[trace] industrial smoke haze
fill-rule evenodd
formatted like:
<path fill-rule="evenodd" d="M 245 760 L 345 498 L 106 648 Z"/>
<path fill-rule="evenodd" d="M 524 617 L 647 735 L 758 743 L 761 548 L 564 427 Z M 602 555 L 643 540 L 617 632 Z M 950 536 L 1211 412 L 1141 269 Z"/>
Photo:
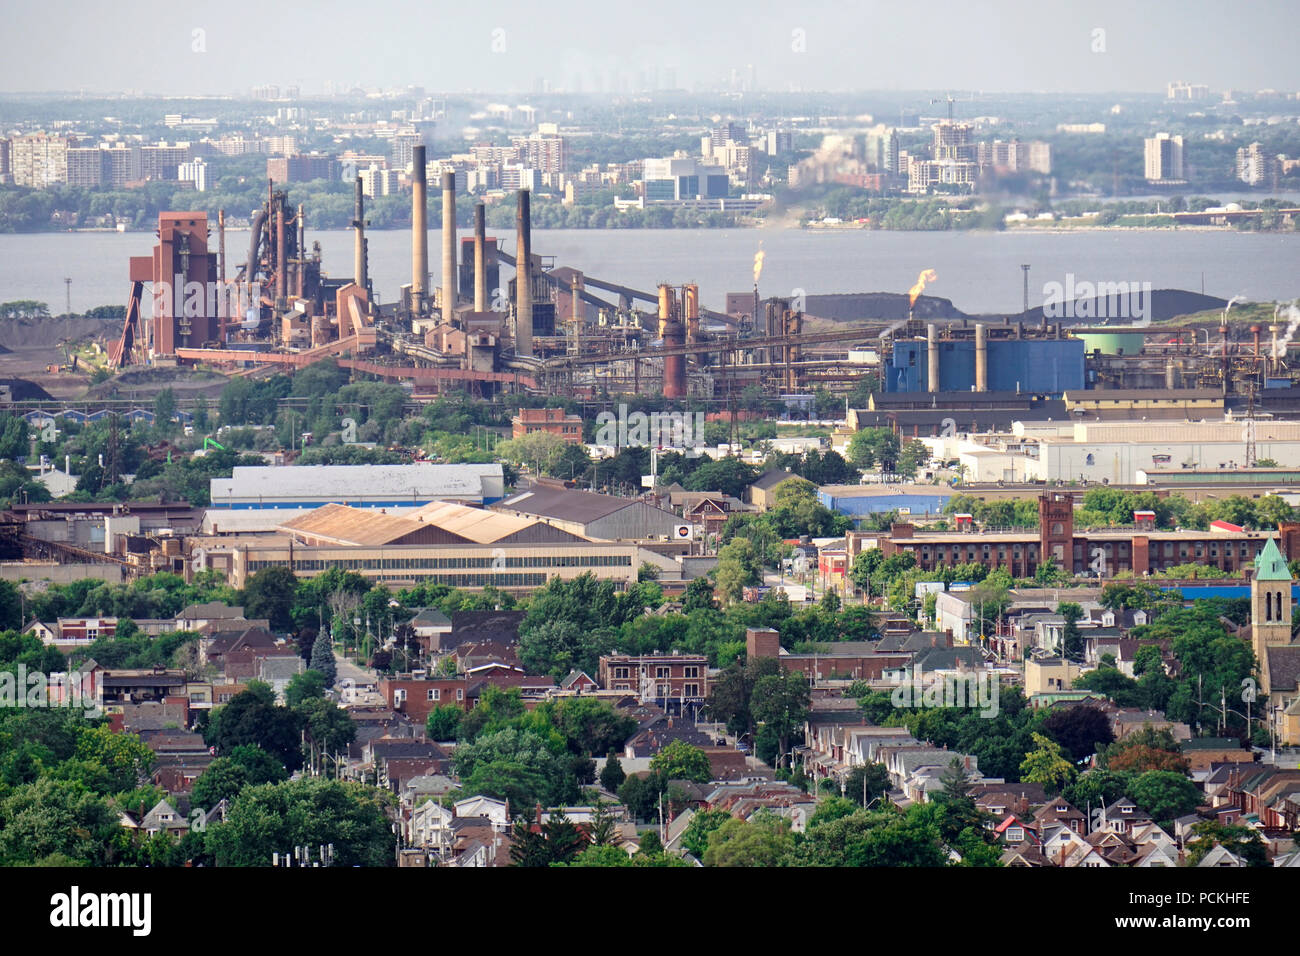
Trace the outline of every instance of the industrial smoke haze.
<path fill-rule="evenodd" d="M 909 290 L 909 307 L 914 306 L 916 300 L 924 291 L 928 283 L 937 280 L 937 272 L 932 269 L 925 269 L 920 273 L 916 282 L 913 287 Z"/>
<path fill-rule="evenodd" d="M 1285 358 L 1288 346 L 1300 325 L 1300 309 L 1296 307 L 1299 300 L 1293 300 L 1284 309 L 1281 314 L 1286 316 L 1288 320 L 1288 325 L 1283 338 L 1278 343 L 1273 358 L 1278 359 Z"/>

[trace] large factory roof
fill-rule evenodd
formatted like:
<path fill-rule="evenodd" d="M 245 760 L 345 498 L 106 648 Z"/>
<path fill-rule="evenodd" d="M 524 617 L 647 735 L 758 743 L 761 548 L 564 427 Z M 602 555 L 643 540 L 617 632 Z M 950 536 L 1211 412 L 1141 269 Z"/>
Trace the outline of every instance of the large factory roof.
<path fill-rule="evenodd" d="M 398 465 L 319 465 L 234 467 L 231 479 L 215 478 L 210 480 L 210 495 L 213 507 L 287 507 L 299 503 L 312 504 L 339 503 L 365 507 L 406 502 L 416 505 L 438 498 L 489 501 L 500 497 L 504 485 L 501 464 L 445 464 L 417 463 Z"/>
<path fill-rule="evenodd" d="M 463 537 L 470 541 L 482 544 L 493 543 L 538 525 L 536 521 L 514 515 L 447 502 L 436 502 L 408 514 L 409 518 L 430 523 Z M 553 529 L 554 534 L 566 534 L 558 529 Z M 574 534 L 573 540 L 583 540 Z"/>
<path fill-rule="evenodd" d="M 1078 443 L 1155 443 L 1160 444 L 1181 443 L 1244 442 L 1245 420 L 1225 421 L 1211 422 L 1181 422 L 1171 421 L 1149 422 L 1075 422 L 1073 437 L 1067 438 L 1042 438 L 1043 442 L 1060 441 Z M 1260 442 L 1277 442 L 1300 441 L 1300 422 L 1284 421 L 1257 421 L 1254 427 L 1256 440 Z"/>
<path fill-rule="evenodd" d="M 635 506 L 639 500 L 535 483 L 531 488 L 498 503 L 497 508 L 542 516 L 558 520 L 584 524 L 595 521 L 628 507 Z"/>
<path fill-rule="evenodd" d="M 407 518 L 333 504 L 329 504 L 286 522 L 280 528 L 288 531 L 301 533 L 318 540 L 332 543 L 370 547 L 399 543 L 404 538 L 420 530 L 420 524 Z"/>

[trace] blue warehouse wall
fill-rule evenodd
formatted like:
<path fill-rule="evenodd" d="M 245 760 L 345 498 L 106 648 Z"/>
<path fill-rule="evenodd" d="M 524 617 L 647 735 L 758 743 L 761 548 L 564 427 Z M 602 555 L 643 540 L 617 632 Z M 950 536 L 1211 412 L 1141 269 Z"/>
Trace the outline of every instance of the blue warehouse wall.
<path fill-rule="evenodd" d="M 916 494 L 841 496 L 834 496 L 826 492 L 819 491 L 817 496 L 820 502 L 829 509 L 851 517 L 890 512 L 896 510 L 909 509 L 911 515 L 939 514 L 954 495 L 941 493 L 920 495 Z"/>
<path fill-rule="evenodd" d="M 1067 390 L 1077 390 L 1084 387 L 1085 347 L 1081 340 L 993 340 L 988 343 L 988 387 L 990 391 L 1018 391 L 1058 395 Z M 886 392 L 921 392 L 927 390 L 927 347 L 925 341 L 901 341 L 895 343 L 889 362 L 885 367 L 884 388 Z M 940 391 L 970 391 L 975 384 L 974 365 L 974 341 L 939 341 L 940 367 Z"/>

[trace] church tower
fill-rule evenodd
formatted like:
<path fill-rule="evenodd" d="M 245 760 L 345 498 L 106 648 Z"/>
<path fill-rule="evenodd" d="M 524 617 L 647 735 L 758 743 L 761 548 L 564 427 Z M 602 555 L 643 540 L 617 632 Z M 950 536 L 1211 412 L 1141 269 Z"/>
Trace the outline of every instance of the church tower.
<path fill-rule="evenodd" d="M 1269 537 L 1254 563 L 1254 573 L 1251 580 L 1252 647 L 1261 669 L 1260 693 L 1269 694 L 1269 668 L 1267 647 L 1291 644 L 1292 622 L 1292 579 L 1286 560 L 1273 539 Z"/>

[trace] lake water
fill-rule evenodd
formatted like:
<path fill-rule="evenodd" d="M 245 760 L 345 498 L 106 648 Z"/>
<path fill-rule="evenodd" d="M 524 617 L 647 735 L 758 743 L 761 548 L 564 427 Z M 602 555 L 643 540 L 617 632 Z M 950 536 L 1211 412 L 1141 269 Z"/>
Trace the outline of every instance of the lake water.
<path fill-rule="evenodd" d="M 721 310 L 725 292 L 751 290 L 753 258 L 761 243 L 766 256 L 759 290 L 764 295 L 789 295 L 797 288 L 813 294 L 908 290 L 922 269 L 933 268 L 939 275 L 926 292 L 949 299 L 964 312 L 1020 312 L 1023 293 L 1021 263 L 1030 263 L 1030 305 L 1042 304 L 1045 283 L 1064 283 L 1069 272 L 1079 281 L 1151 283 L 1152 288 L 1182 288 L 1227 298 L 1238 294 L 1255 301 L 1289 300 L 1300 295 L 1300 234 L 1262 234 L 1204 230 L 914 233 L 854 230 L 764 229 L 724 230 L 534 230 L 534 251 L 597 277 L 648 291 L 660 282 L 698 282 L 704 306 Z M 72 309 L 127 303 L 129 256 L 149 255 L 155 240 L 151 233 L 0 234 L 0 300 L 33 299 L 47 302 L 54 313 L 64 311 L 66 277 L 72 277 Z M 404 231 L 369 232 L 371 273 L 382 303 L 396 300 L 401 285 L 410 281 L 410 235 Z M 352 267 L 352 239 L 350 231 L 309 231 L 308 240 L 321 243 L 325 274 L 347 275 Z M 228 275 L 246 254 L 248 232 L 227 233 Z M 429 232 L 429 258 L 433 284 L 440 283 L 440 232 Z M 514 253 L 514 233 L 491 230 L 508 253 Z"/>

